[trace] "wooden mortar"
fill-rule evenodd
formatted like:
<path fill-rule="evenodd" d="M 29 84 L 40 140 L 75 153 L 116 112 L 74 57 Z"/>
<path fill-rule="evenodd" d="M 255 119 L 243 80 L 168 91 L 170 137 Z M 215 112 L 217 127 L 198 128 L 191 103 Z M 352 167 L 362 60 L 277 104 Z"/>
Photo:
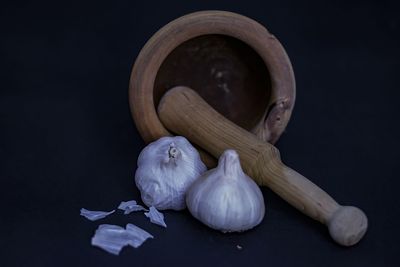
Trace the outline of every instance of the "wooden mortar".
<path fill-rule="evenodd" d="M 163 136 L 172 135 L 160 121 L 156 111 L 159 101 L 166 91 L 175 86 L 184 85 L 196 90 L 213 108 L 241 127 L 255 134 L 259 139 L 272 143 L 276 142 L 286 127 L 291 115 L 295 100 L 295 82 L 291 64 L 286 52 L 277 39 L 256 21 L 235 13 L 220 11 L 203 11 L 190 14 L 177 19 L 164 26 L 147 42 L 136 59 L 131 75 L 129 89 L 129 100 L 133 118 L 140 134 L 147 143 L 158 139 Z M 203 159 L 210 168 L 216 162 L 200 150 Z"/>

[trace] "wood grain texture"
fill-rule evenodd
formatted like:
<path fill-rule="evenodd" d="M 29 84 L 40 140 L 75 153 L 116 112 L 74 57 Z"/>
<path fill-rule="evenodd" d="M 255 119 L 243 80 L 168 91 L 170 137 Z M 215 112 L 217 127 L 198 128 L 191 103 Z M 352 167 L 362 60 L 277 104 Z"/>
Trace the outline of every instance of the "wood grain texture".
<path fill-rule="evenodd" d="M 364 213 L 358 208 L 340 205 L 324 191 L 300 174 L 281 163 L 279 150 L 271 144 L 261 141 L 251 133 L 239 127 L 214 110 L 194 91 L 186 87 L 175 87 L 167 92 L 161 100 L 158 109 L 159 116 L 163 124 L 174 133 L 184 136 L 216 157 L 220 156 L 226 149 L 235 149 L 240 156 L 242 166 L 246 173 L 260 185 L 268 186 L 275 192 L 292 205 L 312 218 L 328 226 L 332 238 L 341 245 L 348 246 L 356 244 L 365 234 L 367 227 L 367 219 Z"/>
<path fill-rule="evenodd" d="M 172 135 L 161 122 L 156 112 L 154 97 L 155 80 L 160 67 L 171 52 L 184 42 L 200 36 L 209 35 L 220 35 L 234 38 L 243 42 L 252 48 L 261 58 L 268 70 L 270 79 L 270 91 L 267 107 L 256 126 L 248 130 L 254 133 L 260 139 L 274 143 L 283 132 L 290 118 L 295 100 L 295 79 L 290 61 L 284 49 L 277 39 L 262 26 L 254 20 L 238 14 L 222 11 L 201 11 L 184 16 L 173 21 L 161 28 L 144 46 L 137 58 L 131 73 L 129 88 L 129 102 L 133 118 L 140 134 L 147 143 L 167 135 Z M 213 160 L 209 158 L 202 152 L 203 158 L 209 167 L 213 164 Z M 180 72 L 178 67 L 175 72 Z M 268 114 L 273 114 L 272 118 Z"/>

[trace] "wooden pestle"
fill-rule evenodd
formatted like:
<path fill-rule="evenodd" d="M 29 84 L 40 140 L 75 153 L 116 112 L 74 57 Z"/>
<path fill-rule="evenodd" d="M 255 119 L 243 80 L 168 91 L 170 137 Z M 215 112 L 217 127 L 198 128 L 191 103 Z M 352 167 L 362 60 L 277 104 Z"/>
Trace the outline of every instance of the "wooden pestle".
<path fill-rule="evenodd" d="M 171 89 L 163 97 L 158 107 L 158 113 L 163 125 L 175 133 L 184 136 L 210 153 L 217 158 L 227 149 L 234 149 L 239 153 L 243 170 L 260 185 L 268 186 L 276 193 L 292 205 L 310 217 L 328 226 L 331 237 L 338 243 L 344 246 L 350 246 L 356 244 L 363 236 L 367 229 L 367 217 L 360 209 L 350 206 L 341 206 L 324 191 L 300 174 L 281 163 L 279 150 L 271 144 L 259 140 L 251 133 L 238 126 L 221 115 L 210 106 L 194 91 L 186 87 L 180 86 Z"/>

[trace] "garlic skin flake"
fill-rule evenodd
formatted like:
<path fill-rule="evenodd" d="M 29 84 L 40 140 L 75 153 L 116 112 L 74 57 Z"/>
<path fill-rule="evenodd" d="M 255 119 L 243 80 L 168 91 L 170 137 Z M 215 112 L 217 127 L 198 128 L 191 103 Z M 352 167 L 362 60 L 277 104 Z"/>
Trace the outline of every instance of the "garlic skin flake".
<path fill-rule="evenodd" d="M 156 141 L 151 143 L 143 149 L 138 158 L 138 168 L 135 174 L 135 183 L 141 193 L 142 201 L 149 207 L 153 206 L 160 210 L 170 209 L 177 210 L 181 210 L 186 207 L 185 200 L 185 196 L 186 192 L 192 183 L 203 173 L 207 170 L 205 165 L 201 160 L 198 152 L 189 142 L 186 138 L 179 136 L 174 137 L 163 137 Z"/>
<path fill-rule="evenodd" d="M 257 184 L 249 177 L 244 173 L 241 167 L 238 154 L 233 150 L 226 150 L 221 156 L 217 167 L 205 173 L 193 183 L 187 193 L 186 199 L 187 207 L 193 216 L 211 228 L 225 232 L 238 232 L 247 230 L 253 228 L 261 222 L 265 213 L 265 206 L 263 196 Z"/>
<path fill-rule="evenodd" d="M 167 226 L 164 220 L 164 215 L 160 212 L 154 207 L 152 207 L 154 206 L 150 207 L 149 212 L 146 212 L 144 213 L 146 217 L 150 219 L 151 223 L 152 223 L 156 224 L 165 228 L 167 228 Z"/>
<path fill-rule="evenodd" d="M 125 201 L 127 202 L 122 201 L 118 207 L 118 209 L 123 210 L 125 215 L 132 213 L 130 212 L 141 211 L 148 211 L 143 206 L 136 204 L 138 203 L 134 200 L 129 200 L 131 201 Z"/>
<path fill-rule="evenodd" d="M 129 245 L 135 248 L 139 247 L 140 245 L 148 239 L 154 237 L 144 230 L 132 224 L 127 224 L 125 229 L 121 226 L 105 224 L 101 224 L 97 229 L 94 236 L 92 237 L 91 244 L 95 246 L 99 247 L 108 252 L 115 255 L 119 255 L 120 252 L 124 247 Z"/>
<path fill-rule="evenodd" d="M 111 212 L 99 211 L 93 211 L 82 208 L 81 207 L 80 214 L 80 215 L 88 219 L 88 220 L 95 221 L 106 217 L 111 214 L 115 212 L 115 210 L 109 211 Z"/>

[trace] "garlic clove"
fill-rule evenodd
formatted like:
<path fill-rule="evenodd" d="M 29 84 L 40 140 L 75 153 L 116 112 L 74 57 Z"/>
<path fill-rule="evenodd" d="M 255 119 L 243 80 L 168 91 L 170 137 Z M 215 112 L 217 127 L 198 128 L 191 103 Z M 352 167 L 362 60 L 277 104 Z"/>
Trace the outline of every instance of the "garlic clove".
<path fill-rule="evenodd" d="M 238 154 L 233 150 L 226 150 L 221 156 L 217 167 L 205 173 L 194 182 L 187 192 L 186 201 L 189 210 L 193 216 L 205 224 L 214 229 L 224 232 L 232 232 L 248 230 L 259 224 L 263 219 L 265 212 L 265 206 L 263 196 L 259 188 L 255 182 L 243 172 L 240 163 Z"/>
<path fill-rule="evenodd" d="M 206 171 L 206 167 L 201 160 L 198 152 L 189 142 L 186 138 L 179 136 L 173 137 L 163 137 L 156 141 L 151 143 L 143 149 L 138 158 L 138 167 L 135 174 L 135 183 L 141 193 L 141 197 L 146 206 L 153 206 L 160 210 L 170 209 L 181 210 L 186 207 L 185 198 L 186 191 L 189 187 L 202 173 Z"/>

